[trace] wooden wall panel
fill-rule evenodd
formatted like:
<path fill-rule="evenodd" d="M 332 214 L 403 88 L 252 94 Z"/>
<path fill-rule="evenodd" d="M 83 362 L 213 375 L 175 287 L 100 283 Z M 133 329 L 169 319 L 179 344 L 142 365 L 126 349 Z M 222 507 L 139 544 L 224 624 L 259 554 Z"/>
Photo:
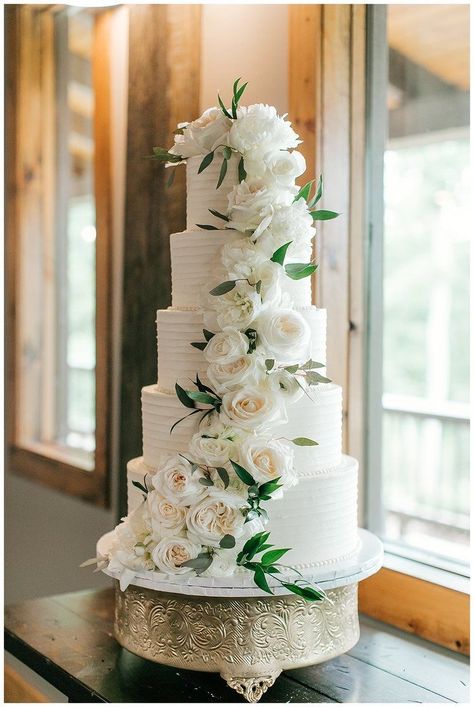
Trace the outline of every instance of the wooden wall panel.
<path fill-rule="evenodd" d="M 142 454 L 141 387 L 157 382 L 156 309 L 169 307 L 171 294 L 169 234 L 185 229 L 185 169 L 177 169 L 173 187 L 166 189 L 167 174 L 162 166 L 146 157 L 151 154 L 153 146 L 170 146 L 177 122 L 197 118 L 199 113 L 200 27 L 200 7 L 188 5 L 131 5 L 129 9 L 129 77 L 126 194 L 124 241 L 120 449 L 120 513 L 124 513 L 126 502 L 126 465 L 128 460 Z"/>

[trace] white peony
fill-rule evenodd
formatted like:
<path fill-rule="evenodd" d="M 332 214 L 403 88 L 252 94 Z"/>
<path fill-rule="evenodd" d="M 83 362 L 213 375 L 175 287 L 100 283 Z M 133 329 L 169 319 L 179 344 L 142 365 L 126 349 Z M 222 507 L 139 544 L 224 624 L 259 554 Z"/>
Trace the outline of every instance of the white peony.
<path fill-rule="evenodd" d="M 252 286 L 245 282 L 238 282 L 234 288 L 229 292 L 223 295 L 213 298 L 212 304 L 214 312 L 205 311 L 204 318 L 204 322 L 211 327 L 215 318 L 217 324 L 223 331 L 227 327 L 231 327 L 235 329 L 246 330 L 262 310 L 263 306 L 260 296 Z"/>
<path fill-rule="evenodd" d="M 152 478 L 153 487 L 164 497 L 172 503 L 178 506 L 185 506 L 197 501 L 207 494 L 207 487 L 199 483 L 199 479 L 202 475 L 199 470 L 192 472 L 192 466 L 186 459 L 179 455 L 175 455 L 168 460 L 164 465 Z"/>
<path fill-rule="evenodd" d="M 249 154 L 253 158 L 264 155 L 270 151 L 294 148 L 301 142 L 288 121 L 278 115 L 274 107 L 262 104 L 255 104 L 248 107 L 239 108 L 237 112 L 237 118 L 232 125 L 229 136 L 229 142 L 232 147 L 245 156 Z"/>
<path fill-rule="evenodd" d="M 221 252 L 221 261 L 227 273 L 229 278 L 250 278 L 254 270 L 268 260 L 262 252 L 246 237 L 227 243 L 223 248 Z"/>
<path fill-rule="evenodd" d="M 241 510 L 245 503 L 241 496 L 231 491 L 212 488 L 207 497 L 190 508 L 187 513 L 187 525 L 190 536 L 202 545 L 218 547 L 220 541 L 224 535 L 228 534 L 238 537 L 242 534 L 245 520 Z"/>
<path fill-rule="evenodd" d="M 237 389 L 243 385 L 256 384 L 265 376 L 265 370 L 262 360 L 254 354 L 245 354 L 230 362 L 222 364 L 218 363 L 211 364 L 207 370 L 207 375 L 210 382 L 214 389 L 220 394 Z"/>
<path fill-rule="evenodd" d="M 262 313 L 255 324 L 258 334 L 260 343 L 264 348 L 268 356 L 274 358 L 280 363 L 290 364 L 301 363 L 307 360 L 310 356 L 311 338 L 311 330 L 306 320 L 298 311 L 291 309 L 280 309 Z"/>
<path fill-rule="evenodd" d="M 290 190 L 292 194 L 296 194 L 298 189 L 295 185 L 295 179 L 305 172 L 306 168 L 305 160 L 302 154 L 296 151 L 289 152 L 285 150 L 279 150 L 268 153 L 261 158 L 252 159 L 250 155 L 245 158 L 245 167 L 248 179 L 259 179 L 269 187 L 277 185 L 282 186 Z"/>
<path fill-rule="evenodd" d="M 186 512 L 185 507 L 176 505 L 164 497 L 156 491 L 149 491 L 147 498 L 147 504 L 154 536 L 160 539 L 163 537 L 172 535 L 176 536 L 182 531 L 185 525 Z"/>
<path fill-rule="evenodd" d="M 214 150 L 220 145 L 226 145 L 228 142 L 228 136 L 232 121 L 224 115 L 220 109 L 215 106 L 206 110 L 201 117 L 190 123 L 183 123 L 178 126 L 183 129 L 183 135 L 179 134 L 175 135 L 173 147 L 168 152 L 185 158 L 201 155 L 205 155 Z"/>
<path fill-rule="evenodd" d="M 246 335 L 237 329 L 232 327 L 225 327 L 222 331 L 217 333 L 211 338 L 203 352 L 206 361 L 212 364 L 226 364 L 231 362 L 248 352 L 249 346 L 249 341 Z"/>
<path fill-rule="evenodd" d="M 283 369 L 278 369 L 269 374 L 269 379 L 270 385 L 281 393 L 287 403 L 293 404 L 299 400 L 304 394 L 305 382 L 298 382 L 294 375 Z"/>
<path fill-rule="evenodd" d="M 185 574 L 193 571 L 192 568 L 182 566 L 183 562 L 196 558 L 202 549 L 200 544 L 188 538 L 171 536 L 163 538 L 156 546 L 153 552 L 153 559 L 155 564 L 160 571 L 169 574 Z"/>
<path fill-rule="evenodd" d="M 234 392 L 225 393 L 222 399 L 222 406 L 220 412 L 221 419 L 224 423 L 236 426 L 246 430 L 258 430 L 264 426 L 286 422 L 286 410 L 281 395 L 266 385 L 244 387 Z"/>
<path fill-rule="evenodd" d="M 226 465 L 234 453 L 235 447 L 234 443 L 230 438 L 205 436 L 198 432 L 194 434 L 190 442 L 189 451 L 191 458 L 198 463 L 208 466 L 215 467 L 221 467 Z"/>
<path fill-rule="evenodd" d="M 311 256 L 311 242 L 315 235 L 316 231 L 313 224 L 313 220 L 309 213 L 306 203 L 302 198 L 293 203 L 280 205 L 274 209 L 271 221 L 260 235 L 258 244 L 262 251 L 267 257 L 271 257 L 275 250 L 286 243 L 292 242 L 287 252 L 287 260 L 294 258 L 308 260 Z"/>
<path fill-rule="evenodd" d="M 255 436 L 248 436 L 239 447 L 239 462 L 254 478 L 259 483 L 263 483 L 280 478 L 280 482 L 285 489 L 297 483 L 297 479 L 294 468 L 294 452 L 290 445 L 284 441 Z M 271 496 L 277 498 L 282 496 L 283 489 L 280 489 Z"/>

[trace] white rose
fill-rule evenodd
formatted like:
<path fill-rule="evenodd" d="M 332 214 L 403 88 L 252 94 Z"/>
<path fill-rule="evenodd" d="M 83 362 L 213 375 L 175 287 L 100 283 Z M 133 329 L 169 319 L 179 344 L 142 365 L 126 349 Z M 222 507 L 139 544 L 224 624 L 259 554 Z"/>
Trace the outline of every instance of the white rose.
<path fill-rule="evenodd" d="M 279 362 L 289 364 L 306 362 L 310 356 L 311 338 L 311 331 L 307 322 L 301 314 L 295 310 L 289 309 L 282 309 L 275 311 L 263 312 L 255 324 L 258 334 L 260 343 L 264 348 L 268 356 L 274 358 Z"/>
<path fill-rule="evenodd" d="M 183 562 L 196 558 L 201 551 L 201 545 L 185 537 L 172 537 L 164 537 L 156 546 L 153 552 L 153 559 L 155 564 L 160 571 L 169 574 L 185 574 L 193 571 L 192 568 L 182 566 Z"/>
<path fill-rule="evenodd" d="M 154 534 L 160 538 L 172 535 L 176 536 L 182 531 L 185 525 L 186 512 L 185 507 L 178 506 L 162 496 L 156 491 L 149 491 L 147 498 L 147 503 L 151 518 L 151 522 Z"/>
<path fill-rule="evenodd" d="M 206 434 L 213 437 L 221 437 L 235 441 L 238 435 L 238 431 L 222 423 L 217 412 L 213 411 L 210 415 L 208 415 L 200 422 L 199 426 L 200 434 Z"/>
<path fill-rule="evenodd" d="M 286 410 L 281 396 L 269 387 L 262 385 L 261 386 L 245 387 L 234 392 L 225 393 L 222 399 L 222 405 L 220 413 L 221 420 L 225 423 L 239 427 L 245 430 L 256 430 L 266 425 L 277 424 L 286 421 Z"/>
<path fill-rule="evenodd" d="M 230 362 L 222 364 L 218 363 L 211 364 L 207 370 L 207 375 L 211 384 L 216 391 L 220 394 L 233 390 L 243 385 L 255 384 L 264 377 L 265 371 L 262 360 L 254 354 L 245 354 Z"/>
<path fill-rule="evenodd" d="M 239 449 L 239 462 L 254 478 L 259 483 L 263 483 L 280 478 L 280 482 L 284 488 L 288 488 L 298 482 L 294 468 L 294 452 L 290 445 L 281 440 L 264 438 L 255 436 L 248 436 L 243 442 Z M 281 497 L 283 489 L 279 489 L 276 493 L 272 494 L 273 498 Z"/>
<path fill-rule="evenodd" d="M 252 286 L 245 282 L 238 282 L 234 288 L 229 292 L 223 295 L 212 298 L 215 300 L 212 304 L 215 310 L 215 316 L 218 326 L 223 330 L 227 327 L 231 327 L 235 329 L 246 330 L 258 315 L 262 309 L 262 302 L 260 296 Z M 213 319 L 206 311 L 204 321 L 212 323 Z"/>
<path fill-rule="evenodd" d="M 230 278 L 249 278 L 256 267 L 257 267 L 268 260 L 255 245 L 246 237 L 227 243 L 223 248 L 221 254 L 221 261 Z"/>
<path fill-rule="evenodd" d="M 192 459 L 198 463 L 213 467 L 220 467 L 224 466 L 228 463 L 234 452 L 235 446 L 232 440 L 224 437 L 216 437 L 204 436 L 200 433 L 196 433 L 192 437 L 189 448 L 189 452 Z"/>
<path fill-rule="evenodd" d="M 218 547 L 220 541 L 224 535 L 228 534 L 238 537 L 242 534 L 245 519 L 240 509 L 245 505 L 242 497 L 228 490 L 223 490 L 212 488 L 208 497 L 191 507 L 188 511 L 186 520 L 189 534 L 203 545 Z"/>
<path fill-rule="evenodd" d="M 206 110 L 201 117 L 190 123 L 180 125 L 184 133 L 175 135 L 174 144 L 169 153 L 178 155 L 187 158 L 200 155 L 204 155 L 214 150 L 220 145 L 226 145 L 228 141 L 228 134 L 233 121 L 226 117 L 220 109 L 215 106 Z"/>
<path fill-rule="evenodd" d="M 217 333 L 211 338 L 203 352 L 205 358 L 209 363 L 222 364 L 226 364 L 231 362 L 248 352 L 249 346 L 249 341 L 246 335 L 240 332 L 237 328 L 225 327 L 222 331 Z"/>
<path fill-rule="evenodd" d="M 242 232 L 255 231 L 260 227 L 262 223 L 267 223 L 272 214 L 275 195 L 263 182 L 256 180 L 252 182 L 243 181 L 236 185 L 228 195 L 229 211 L 229 221 L 228 226 Z"/>
<path fill-rule="evenodd" d="M 192 466 L 188 461 L 179 455 L 175 455 L 168 460 L 165 464 L 152 478 L 153 487 L 164 497 L 172 503 L 178 506 L 185 506 L 197 501 L 207 494 L 207 488 L 199 483 L 199 479 L 202 475 L 199 470 L 192 472 Z"/>
<path fill-rule="evenodd" d="M 111 555 L 118 564 L 136 571 L 153 569 L 153 562 L 151 557 L 151 553 L 155 545 L 152 535 L 152 528 L 151 519 L 146 504 L 141 504 L 138 508 L 133 511 L 115 528 Z"/>
<path fill-rule="evenodd" d="M 246 541 L 255 534 L 264 530 L 264 525 L 261 518 L 257 518 L 244 524 L 241 535 L 237 538 L 234 548 L 228 549 L 223 549 L 217 548 L 213 554 L 213 561 L 211 565 L 201 576 L 212 576 L 217 577 L 230 576 L 235 573 L 237 566 L 237 556 L 242 549 Z"/>
<path fill-rule="evenodd" d="M 286 402 L 292 404 L 298 401 L 303 396 L 305 383 L 303 382 L 298 382 L 294 375 L 283 369 L 278 369 L 269 374 L 269 378 L 270 384 L 274 389 L 279 391 L 284 397 Z"/>
<path fill-rule="evenodd" d="M 306 164 L 304 156 L 298 151 L 289 152 L 280 150 L 264 157 L 267 169 L 264 179 L 271 184 L 272 178 L 279 184 L 289 187 L 294 185 L 295 179 L 304 173 L 306 169 Z"/>
<path fill-rule="evenodd" d="M 270 151 L 297 147 L 300 141 L 293 130 L 289 121 L 285 121 L 283 117 L 278 116 L 275 108 L 264 104 L 257 104 L 247 107 L 238 108 L 237 118 L 232 125 L 229 136 L 230 145 L 245 156 L 248 153 L 261 156 Z"/>

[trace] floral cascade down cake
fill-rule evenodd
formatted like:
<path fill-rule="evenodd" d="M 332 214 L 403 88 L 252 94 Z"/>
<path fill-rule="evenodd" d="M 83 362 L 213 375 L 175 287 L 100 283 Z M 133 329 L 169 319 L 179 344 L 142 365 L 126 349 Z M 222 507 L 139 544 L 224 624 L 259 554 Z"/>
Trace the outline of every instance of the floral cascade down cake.
<path fill-rule="evenodd" d="M 342 389 L 326 377 L 326 311 L 312 305 L 311 278 L 317 267 L 311 260 L 316 221 L 332 219 L 339 214 L 317 208 L 322 194 L 322 180 L 297 188 L 295 181 L 305 170 L 305 159 L 296 149 L 300 141 L 288 121 L 267 105 L 238 106 L 246 85 L 235 81 L 230 109 L 219 99 L 219 106 L 205 111 L 198 120 L 178 126 L 172 149 L 154 148 L 154 155 L 173 171 L 185 162 L 187 178 L 187 230 L 171 235 L 172 307 L 157 312 L 158 382 L 142 389 L 143 456 L 128 463 L 128 515 L 113 533 L 106 553 L 98 557 L 99 566 L 114 572 L 123 591 L 144 573 L 170 586 L 188 588 L 184 593 L 192 596 L 194 587 L 249 588 L 249 594 L 293 593 L 307 602 L 318 602 L 326 595 L 312 580 L 319 571 L 355 557 L 359 548 L 357 521 L 357 461 L 341 453 Z"/>

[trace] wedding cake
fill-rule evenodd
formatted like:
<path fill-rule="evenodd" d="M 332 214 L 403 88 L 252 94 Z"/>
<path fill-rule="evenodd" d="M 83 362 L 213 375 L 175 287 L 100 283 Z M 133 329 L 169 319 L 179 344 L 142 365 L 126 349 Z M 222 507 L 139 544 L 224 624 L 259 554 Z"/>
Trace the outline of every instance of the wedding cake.
<path fill-rule="evenodd" d="M 229 588 L 238 580 L 272 593 L 277 586 L 314 601 L 322 594 L 304 578 L 316 570 L 354 557 L 358 549 L 357 514 L 357 460 L 342 454 L 342 389 L 326 377 L 326 311 L 312 305 L 311 278 L 317 267 L 311 260 L 316 222 L 337 217 L 337 213 L 316 208 L 322 194 L 322 180 L 298 188 L 294 182 L 305 172 L 305 159 L 296 149 L 300 142 L 290 123 L 267 105 L 238 106 L 246 85 L 236 80 L 229 109 L 221 101 L 193 122 L 179 125 L 170 151 L 155 147 L 154 154 L 172 171 L 185 162 L 187 179 L 187 230 L 171 235 L 172 301 L 170 308 L 157 311 L 158 382 L 142 389 L 143 456 L 128 463 L 128 515 L 115 530 L 109 552 L 100 560 L 119 574 L 122 588 L 133 582 L 136 573 L 150 572 L 155 577 L 171 577 L 176 584 L 211 578 Z"/>

